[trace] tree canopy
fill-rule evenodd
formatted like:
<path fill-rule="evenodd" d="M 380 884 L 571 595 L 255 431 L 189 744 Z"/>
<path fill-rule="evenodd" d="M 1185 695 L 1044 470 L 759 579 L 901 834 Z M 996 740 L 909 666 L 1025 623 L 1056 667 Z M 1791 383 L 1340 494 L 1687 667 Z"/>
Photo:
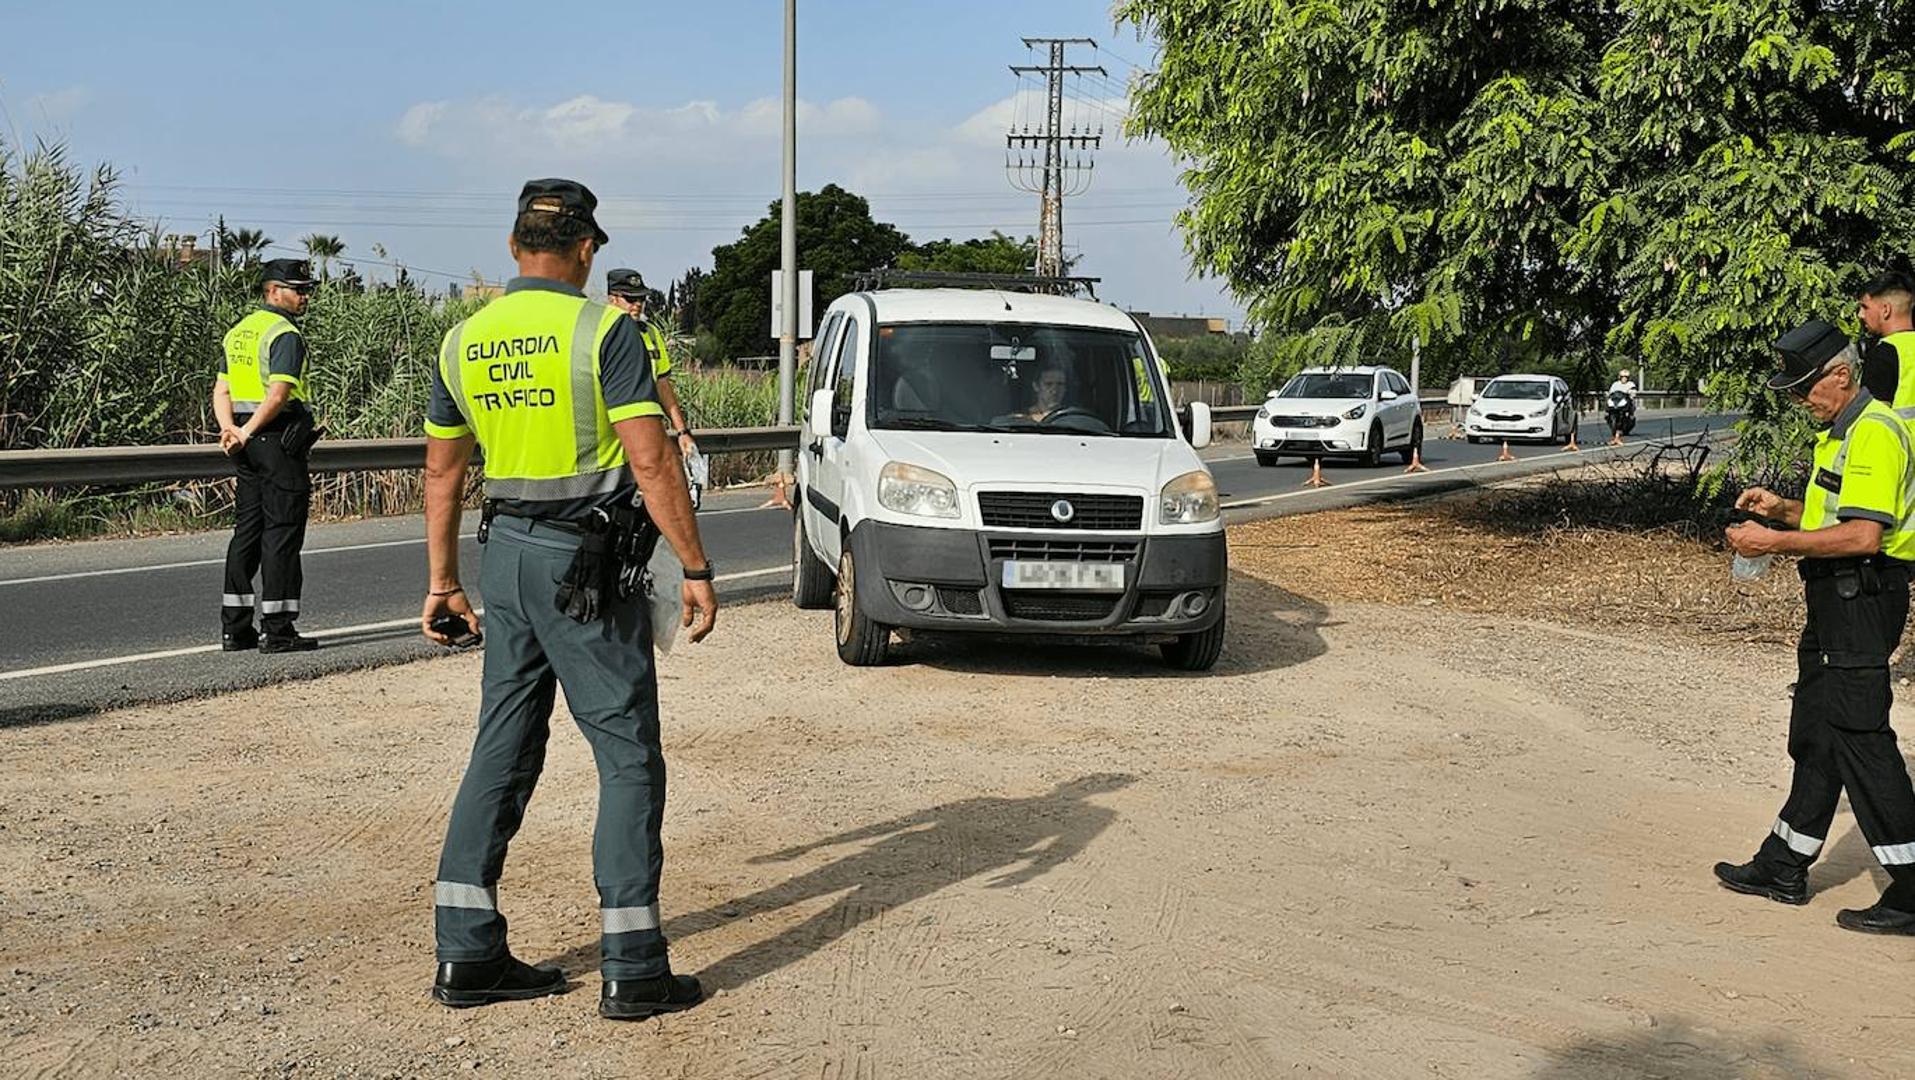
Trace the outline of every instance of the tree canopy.
<path fill-rule="evenodd" d="M 1915 0 L 1475 0 L 1459 4 L 1394 0 L 1122 0 L 1116 13 L 1157 37 L 1160 63 L 1134 85 L 1132 134 L 1162 138 L 1184 161 L 1192 204 L 1180 218 L 1196 269 L 1225 278 L 1268 338 L 1273 365 L 1404 356 L 1419 336 L 1435 375 L 1553 363 L 1589 384 L 1610 366 L 1646 364 L 1656 385 L 1704 380 L 1735 404 L 1773 364 L 1769 343 L 1803 318 L 1822 315 L 1855 329 L 1852 290 L 1867 272 L 1915 250 Z"/>

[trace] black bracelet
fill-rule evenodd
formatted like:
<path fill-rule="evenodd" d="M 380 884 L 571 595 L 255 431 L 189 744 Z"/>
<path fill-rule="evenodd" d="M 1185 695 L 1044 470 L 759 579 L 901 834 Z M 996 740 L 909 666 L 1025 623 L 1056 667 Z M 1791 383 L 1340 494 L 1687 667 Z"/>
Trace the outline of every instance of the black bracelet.
<path fill-rule="evenodd" d="M 714 580 L 714 570 L 709 561 L 705 567 L 695 570 L 687 568 L 683 572 L 683 579 L 689 581 L 708 582 Z"/>
<path fill-rule="evenodd" d="M 429 591 L 428 595 L 434 597 L 450 597 L 448 596 L 459 594 L 464 592 L 463 587 L 458 587 L 452 590 L 442 592 L 438 591 Z"/>

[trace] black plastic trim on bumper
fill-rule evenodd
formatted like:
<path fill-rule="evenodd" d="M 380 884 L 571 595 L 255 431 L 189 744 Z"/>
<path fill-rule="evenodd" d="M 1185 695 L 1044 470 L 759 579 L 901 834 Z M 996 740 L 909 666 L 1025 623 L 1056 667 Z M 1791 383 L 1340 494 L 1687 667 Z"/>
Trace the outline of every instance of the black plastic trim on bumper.
<path fill-rule="evenodd" d="M 1001 562 L 988 557 L 991 532 L 908 526 L 866 520 L 854 528 L 849 541 L 858 566 L 858 601 L 870 618 L 887 625 L 908 629 L 1112 637 L 1189 634 L 1208 629 L 1223 615 L 1222 593 L 1228 578 L 1227 544 L 1222 532 L 1192 536 L 1126 536 L 1139 545 L 1139 556 L 1127 564 L 1127 586 L 1108 617 L 1081 621 L 1012 618 L 1007 612 L 998 582 Z M 893 582 L 980 591 L 983 615 L 952 615 L 941 608 L 921 612 L 904 607 L 892 586 Z M 1145 593 L 1181 593 L 1214 591 L 1206 610 L 1196 617 L 1140 619 L 1133 617 Z M 1055 536 L 1061 542 L 1083 540 L 1080 533 Z M 1047 534 L 1019 533 L 1025 540 Z"/>

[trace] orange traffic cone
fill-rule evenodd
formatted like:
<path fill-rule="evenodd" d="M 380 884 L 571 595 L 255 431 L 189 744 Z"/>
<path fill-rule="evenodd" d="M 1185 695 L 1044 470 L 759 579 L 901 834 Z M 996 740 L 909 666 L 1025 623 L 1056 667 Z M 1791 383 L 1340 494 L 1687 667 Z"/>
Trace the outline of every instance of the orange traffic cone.
<path fill-rule="evenodd" d="M 1612 433 L 1612 436 L 1608 443 L 1609 446 L 1620 446 L 1623 442 L 1622 432 L 1618 429 Z"/>
<path fill-rule="evenodd" d="M 1502 449 L 1500 455 L 1495 460 L 1498 462 L 1507 462 L 1516 460 L 1515 456 L 1511 453 L 1508 441 L 1504 440 L 1502 444 Z"/>
<path fill-rule="evenodd" d="M 1563 448 L 1562 452 L 1580 452 L 1580 447 L 1577 440 L 1577 430 L 1573 425 L 1569 435 L 1569 440 Z"/>
<path fill-rule="evenodd" d="M 788 510 L 792 508 L 788 492 L 789 477 L 781 472 L 775 475 L 773 482 L 774 490 L 772 495 L 759 509 L 775 508 Z"/>
<path fill-rule="evenodd" d="M 1312 458 L 1312 473 L 1310 478 L 1304 482 L 1306 486 L 1319 488 L 1332 485 L 1322 475 L 1320 458 Z"/>
<path fill-rule="evenodd" d="M 1411 461 L 1404 470 L 1404 475 L 1429 472 L 1429 468 L 1422 463 L 1420 455 L 1420 446 L 1414 446 Z"/>

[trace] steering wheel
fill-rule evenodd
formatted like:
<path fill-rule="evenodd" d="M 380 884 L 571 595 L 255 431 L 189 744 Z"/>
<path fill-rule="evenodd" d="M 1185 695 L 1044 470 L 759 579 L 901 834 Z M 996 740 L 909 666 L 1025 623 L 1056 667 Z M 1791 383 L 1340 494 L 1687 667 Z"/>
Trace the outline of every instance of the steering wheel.
<path fill-rule="evenodd" d="M 1103 430 L 1108 431 L 1109 427 L 1096 412 L 1088 408 L 1080 406 L 1067 406 L 1056 410 L 1046 415 L 1041 422 L 1047 425 L 1053 424 L 1062 419 L 1076 419 L 1089 420 Z"/>

